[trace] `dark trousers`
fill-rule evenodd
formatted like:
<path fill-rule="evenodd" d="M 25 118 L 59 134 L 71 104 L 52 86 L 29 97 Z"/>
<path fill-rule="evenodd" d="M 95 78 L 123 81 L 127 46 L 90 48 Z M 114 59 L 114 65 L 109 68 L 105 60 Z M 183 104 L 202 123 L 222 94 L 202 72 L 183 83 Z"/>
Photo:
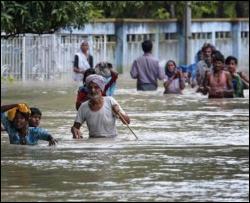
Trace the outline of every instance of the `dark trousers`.
<path fill-rule="evenodd" d="M 140 91 L 152 91 L 157 90 L 157 85 L 149 83 L 147 83 L 141 84 L 137 83 L 137 90 Z"/>

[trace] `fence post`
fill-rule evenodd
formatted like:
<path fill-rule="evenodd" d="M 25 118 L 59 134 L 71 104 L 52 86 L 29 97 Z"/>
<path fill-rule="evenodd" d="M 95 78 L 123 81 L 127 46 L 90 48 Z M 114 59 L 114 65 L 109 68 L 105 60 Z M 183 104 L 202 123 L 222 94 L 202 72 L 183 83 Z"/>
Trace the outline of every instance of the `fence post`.
<path fill-rule="evenodd" d="M 191 42 L 191 28 L 192 24 L 191 19 L 191 3 L 190 1 L 186 1 L 185 4 L 185 16 L 184 20 L 185 32 L 185 64 L 190 64 L 190 56 L 191 50 L 190 52 L 191 47 L 190 44 L 191 46 L 190 40 Z"/>
<path fill-rule="evenodd" d="M 89 50 L 91 55 L 94 55 L 94 44 L 93 35 L 92 34 L 90 35 L 89 33 L 88 38 L 89 46 Z M 97 63 L 96 58 L 97 57 L 93 56 L 93 64 L 94 68 L 96 63 Z"/>
<path fill-rule="evenodd" d="M 56 34 L 53 34 L 52 37 L 52 50 L 53 48 L 52 54 L 52 58 L 51 56 L 52 63 L 51 63 L 52 65 L 51 70 L 52 68 L 53 77 L 55 78 L 56 75 L 59 70 L 58 64 L 56 60 L 59 58 L 57 57 L 58 51 L 56 51 Z"/>
<path fill-rule="evenodd" d="M 119 73 L 123 73 L 125 65 L 125 60 L 126 54 L 125 52 L 127 51 L 126 33 L 125 31 L 123 22 L 119 22 L 115 23 L 115 33 L 117 41 L 116 46 L 115 54 L 116 58 L 115 57 L 116 63 L 116 68 Z"/>
<path fill-rule="evenodd" d="M 26 53 L 26 39 L 25 35 L 23 35 L 22 40 L 22 69 L 21 73 L 22 77 L 22 81 L 25 81 L 26 79 L 26 69 L 25 71 L 26 67 L 26 57 L 25 59 Z"/>
<path fill-rule="evenodd" d="M 108 35 L 104 34 L 104 56 L 102 60 L 106 61 L 107 57 L 107 36 Z"/>
<path fill-rule="evenodd" d="M 157 29 L 155 35 L 154 33 L 155 37 L 155 50 L 154 48 L 155 52 L 155 56 L 158 60 L 159 58 L 159 24 L 157 24 Z"/>
<path fill-rule="evenodd" d="M 236 21 L 237 22 L 232 22 L 232 52 L 235 57 L 239 59 L 240 55 L 241 45 L 240 41 L 241 37 L 241 31 L 240 27 L 241 23 Z M 239 61 L 240 63 L 240 60 Z"/>

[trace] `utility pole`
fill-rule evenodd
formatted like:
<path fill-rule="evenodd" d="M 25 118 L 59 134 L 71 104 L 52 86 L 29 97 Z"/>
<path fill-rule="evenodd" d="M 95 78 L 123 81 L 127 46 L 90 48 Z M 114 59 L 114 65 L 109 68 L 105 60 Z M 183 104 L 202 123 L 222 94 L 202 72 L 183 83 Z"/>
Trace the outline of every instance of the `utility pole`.
<path fill-rule="evenodd" d="M 185 46 L 185 63 L 186 65 L 191 63 L 191 37 L 192 39 L 191 30 L 191 3 L 190 1 L 186 1 L 185 4 L 185 11 L 184 22 L 184 26 Z"/>

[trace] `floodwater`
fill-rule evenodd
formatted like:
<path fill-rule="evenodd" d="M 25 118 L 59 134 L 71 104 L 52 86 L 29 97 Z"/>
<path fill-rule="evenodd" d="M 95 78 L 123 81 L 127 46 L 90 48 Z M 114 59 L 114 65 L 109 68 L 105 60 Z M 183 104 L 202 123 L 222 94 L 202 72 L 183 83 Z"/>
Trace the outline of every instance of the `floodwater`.
<path fill-rule="evenodd" d="M 20 84 L 16 82 L 10 86 L 2 85 L 1 101 L 2 105 L 19 102 L 25 102 L 33 106 L 39 107 L 43 113 L 41 126 L 47 129 L 60 141 L 56 147 L 49 147 L 47 142 L 42 141 L 36 146 L 26 146 L 10 145 L 6 134 L 2 132 L 1 139 L 1 201 L 177 201 L 225 201 L 230 202 L 249 201 L 249 92 L 245 91 L 245 98 L 235 99 L 214 99 L 209 100 L 204 96 L 194 93 L 193 89 L 189 88 L 184 91 L 184 95 L 163 95 L 163 87 L 154 92 L 136 92 L 135 87 L 135 81 L 124 76 L 119 78 L 118 88 L 114 97 L 121 105 L 131 118 L 130 126 L 140 139 L 135 141 L 133 134 L 121 122 L 117 120 L 118 137 L 113 139 L 88 139 L 86 125 L 82 126 L 83 140 L 73 140 L 70 130 L 76 114 L 74 106 L 76 88 L 71 82 L 59 83 L 42 83 Z"/>

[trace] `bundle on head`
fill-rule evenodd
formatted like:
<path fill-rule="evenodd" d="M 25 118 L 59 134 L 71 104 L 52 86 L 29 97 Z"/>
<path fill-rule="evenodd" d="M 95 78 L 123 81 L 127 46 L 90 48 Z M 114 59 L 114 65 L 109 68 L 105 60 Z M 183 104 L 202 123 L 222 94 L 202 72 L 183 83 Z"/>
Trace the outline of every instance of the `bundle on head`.
<path fill-rule="evenodd" d="M 108 62 L 102 62 L 98 63 L 95 67 L 96 74 L 100 75 L 104 77 L 110 77 L 111 75 L 112 64 Z"/>

